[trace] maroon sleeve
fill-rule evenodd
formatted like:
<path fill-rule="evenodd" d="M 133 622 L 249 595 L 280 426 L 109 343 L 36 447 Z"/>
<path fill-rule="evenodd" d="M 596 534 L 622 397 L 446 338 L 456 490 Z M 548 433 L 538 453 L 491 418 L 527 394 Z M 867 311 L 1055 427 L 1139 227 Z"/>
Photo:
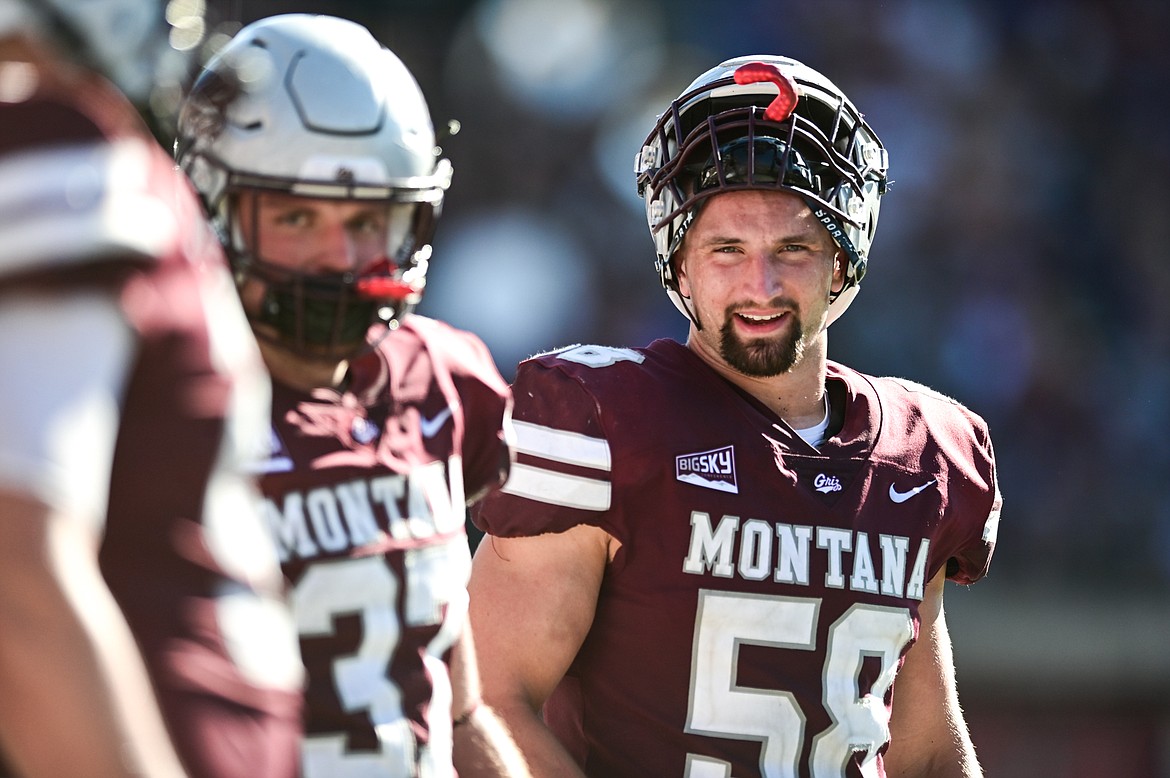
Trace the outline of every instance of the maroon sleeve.
<path fill-rule="evenodd" d="M 510 471 L 513 453 L 511 443 L 514 436 L 511 429 L 512 397 L 510 388 L 497 369 L 485 344 L 477 337 L 469 333 L 463 333 L 468 355 L 453 372 L 453 377 L 464 407 L 466 422 L 463 459 L 466 496 L 468 503 L 473 503 L 489 492 L 498 489 L 505 481 Z"/>
<path fill-rule="evenodd" d="M 436 374 L 448 376 L 459 401 L 463 424 L 462 450 L 464 489 L 469 505 L 503 484 L 508 475 L 512 460 L 511 433 L 512 392 L 499 372 L 487 347 L 477 335 L 451 327 L 443 322 L 412 315 L 410 325 L 427 343 L 428 350 L 436 364 Z"/>
<path fill-rule="evenodd" d="M 886 379 L 889 418 L 884 425 L 892 432 L 902 430 L 894 439 L 909 451 L 921 451 L 920 457 L 936 461 L 935 471 L 945 492 L 943 514 L 931 548 L 930 574 L 945 567 L 948 578 L 963 585 L 974 583 L 987 573 L 995 547 L 1002 500 L 998 486 L 993 448 L 986 424 L 983 419 L 958 402 L 927 387 L 902 379 Z"/>
<path fill-rule="evenodd" d="M 603 372 L 559 359 L 554 354 L 521 362 L 513 388 L 516 405 L 514 415 L 517 454 L 511 476 L 503 489 L 484 500 L 472 513 L 476 526 L 487 533 L 504 537 L 536 535 L 549 532 L 561 532 L 580 524 L 592 524 L 619 538 L 623 536 L 618 512 L 612 509 L 613 478 L 610 445 L 599 410 L 599 403 L 582 378 L 595 379 Z M 612 366 L 606 374 L 607 379 L 621 368 Z"/>
<path fill-rule="evenodd" d="M 996 544 L 1002 501 L 997 479 L 994 455 L 991 441 L 984 421 L 973 413 L 965 412 L 970 424 L 966 439 L 969 445 L 964 465 L 959 471 L 963 477 L 955 489 L 963 491 L 963 499 L 956 501 L 954 520 L 950 524 L 951 532 L 944 533 L 943 540 L 949 548 L 947 563 L 947 578 L 964 585 L 976 582 L 987 574 Z"/>

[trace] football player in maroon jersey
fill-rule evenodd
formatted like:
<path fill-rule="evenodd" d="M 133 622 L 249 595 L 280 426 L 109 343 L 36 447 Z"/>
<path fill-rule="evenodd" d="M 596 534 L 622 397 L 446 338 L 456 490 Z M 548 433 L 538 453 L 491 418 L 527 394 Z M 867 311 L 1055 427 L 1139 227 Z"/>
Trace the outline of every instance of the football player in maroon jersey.
<path fill-rule="evenodd" d="M 411 311 L 424 289 L 432 228 L 451 178 L 450 164 L 439 157 L 427 104 L 407 67 L 359 24 L 333 17 L 291 14 L 257 21 L 240 31 L 198 78 L 180 116 L 178 159 L 199 190 L 236 271 L 239 291 L 274 381 L 272 449 L 262 468 L 263 505 L 289 584 L 308 678 L 301 774 L 308 778 L 452 776 L 453 760 L 461 775 L 527 775 L 517 749 L 490 709 L 481 705 L 470 631 L 465 624 L 470 556 L 464 524 L 466 503 L 501 485 L 510 465 L 510 393 L 481 340 Z"/>
<path fill-rule="evenodd" d="M 686 345 L 661 339 L 644 348 L 570 347 L 521 362 L 514 385 L 517 459 L 505 488 L 476 507 L 473 518 L 488 534 L 476 553 L 470 590 L 486 698 L 505 719 L 537 775 L 817 778 L 848 776 L 977 776 L 981 772 L 960 710 L 942 605 L 944 580 L 970 583 L 984 576 L 994 547 L 1000 507 L 992 449 L 983 420 L 955 402 L 912 382 L 864 375 L 827 358 L 827 327 L 848 306 L 862 279 L 887 179 L 887 152 L 850 101 L 823 75 L 789 58 L 763 56 L 733 59 L 703 74 L 662 114 L 636 158 L 638 191 L 645 199 L 663 285 L 691 324 Z"/>
<path fill-rule="evenodd" d="M 303 674 L 276 556 L 255 508 L 257 493 L 245 465 L 265 445 L 270 389 L 222 252 L 205 220 L 198 199 L 128 98 L 145 105 L 155 87 L 176 85 L 188 68 L 167 42 L 171 31 L 158 0 L 0 0 L 0 751 L 10 770 L 27 778 L 150 776 L 220 778 L 291 778 L 295 775 Z M 201 30 L 202 14 L 192 6 L 171 9 L 174 37 Z"/>

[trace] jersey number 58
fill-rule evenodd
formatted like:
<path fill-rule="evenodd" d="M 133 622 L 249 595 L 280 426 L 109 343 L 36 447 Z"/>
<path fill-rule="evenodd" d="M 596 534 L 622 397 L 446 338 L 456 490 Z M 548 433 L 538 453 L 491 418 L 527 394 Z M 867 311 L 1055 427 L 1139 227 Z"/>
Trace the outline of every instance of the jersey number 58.
<path fill-rule="evenodd" d="M 761 742 L 760 773 L 764 778 L 795 778 L 800 774 L 798 762 L 804 745 L 806 717 L 791 692 L 740 687 L 736 680 L 739 646 L 745 643 L 797 650 L 814 651 L 820 605 L 818 599 L 701 590 L 698 604 L 692 664 L 690 700 L 686 729 L 688 733 Z M 866 752 L 860 764 L 864 775 L 877 775 L 876 751 L 889 739 L 889 716 L 882 699 L 894 680 L 899 653 L 912 636 L 912 620 L 907 609 L 856 603 L 829 628 L 822 676 L 823 704 L 833 723 L 812 738 L 808 774 L 815 778 L 843 777 L 847 760 L 855 753 Z M 731 765 L 720 759 L 688 753 L 685 778 L 730 778 Z M 870 688 L 859 691 L 857 681 L 863 658 L 879 658 L 882 668 Z"/>

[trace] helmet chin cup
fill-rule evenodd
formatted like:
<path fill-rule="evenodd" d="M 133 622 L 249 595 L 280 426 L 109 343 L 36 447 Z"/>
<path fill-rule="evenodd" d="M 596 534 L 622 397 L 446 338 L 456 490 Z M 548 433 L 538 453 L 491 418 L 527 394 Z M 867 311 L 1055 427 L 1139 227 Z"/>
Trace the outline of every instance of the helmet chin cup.
<path fill-rule="evenodd" d="M 655 246 L 660 279 L 676 306 L 693 320 L 685 300 L 680 297 L 671 263 L 703 200 L 721 192 L 749 189 L 783 190 L 799 195 L 841 249 L 845 263 L 845 286 L 830 301 L 829 321 L 837 319 L 851 303 L 866 270 L 869 250 L 876 230 L 880 201 L 888 186 L 888 156 L 879 139 L 845 95 L 823 75 L 796 60 L 771 55 L 729 59 L 698 77 L 660 116 L 634 161 L 638 194 L 645 199 L 647 221 Z"/>
<path fill-rule="evenodd" d="M 364 348 L 366 333 L 377 314 L 378 303 L 361 297 L 355 292 L 352 279 L 328 276 L 306 276 L 298 274 L 283 281 L 269 281 L 255 319 L 275 333 L 274 340 L 289 350 L 306 355 L 334 356 L 341 358 L 352 356 Z"/>
<path fill-rule="evenodd" d="M 425 258 L 418 258 L 413 281 L 409 272 L 402 274 L 392 262 L 384 261 L 360 273 L 302 273 L 241 253 L 231 255 L 238 287 L 254 284 L 263 290 L 259 307 L 249 315 L 258 336 L 300 356 L 315 359 L 345 359 L 366 352 L 373 325 L 393 330 L 401 318 L 419 302 L 422 294 L 419 278 L 425 283 Z"/>

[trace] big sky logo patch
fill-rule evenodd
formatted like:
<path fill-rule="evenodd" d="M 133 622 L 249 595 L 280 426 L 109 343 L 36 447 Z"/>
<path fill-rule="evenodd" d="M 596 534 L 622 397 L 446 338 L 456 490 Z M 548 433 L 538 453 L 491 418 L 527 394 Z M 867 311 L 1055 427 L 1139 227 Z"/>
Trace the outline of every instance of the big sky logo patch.
<path fill-rule="evenodd" d="M 733 446 L 725 446 L 718 449 L 676 456 L 676 479 L 685 483 L 731 493 L 738 493 L 736 478 L 734 450 Z"/>

